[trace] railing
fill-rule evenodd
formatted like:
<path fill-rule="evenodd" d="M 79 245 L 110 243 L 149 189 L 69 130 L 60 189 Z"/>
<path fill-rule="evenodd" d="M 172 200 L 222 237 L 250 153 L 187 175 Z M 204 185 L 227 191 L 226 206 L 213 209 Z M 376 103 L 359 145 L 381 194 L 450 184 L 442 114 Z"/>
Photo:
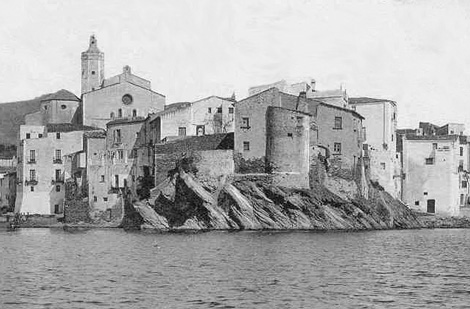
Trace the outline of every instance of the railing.
<path fill-rule="evenodd" d="M 54 158 L 53 160 L 53 164 L 62 164 L 62 159 L 60 158 Z"/>
<path fill-rule="evenodd" d="M 36 159 L 30 159 L 26 162 L 29 164 L 35 164 L 36 163 Z"/>
<path fill-rule="evenodd" d="M 38 180 L 36 179 L 31 179 L 29 180 L 25 180 L 25 185 L 36 185 L 38 184 Z"/>
<path fill-rule="evenodd" d="M 117 194 L 121 192 L 121 188 L 115 187 L 111 187 L 111 188 L 108 193 L 111 194 Z"/>

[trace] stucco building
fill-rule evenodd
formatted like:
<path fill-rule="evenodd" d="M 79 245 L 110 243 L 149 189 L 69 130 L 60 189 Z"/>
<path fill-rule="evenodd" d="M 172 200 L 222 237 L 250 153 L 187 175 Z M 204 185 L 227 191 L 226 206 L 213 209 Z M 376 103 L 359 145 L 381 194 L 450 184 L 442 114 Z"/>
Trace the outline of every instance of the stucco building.
<path fill-rule="evenodd" d="M 88 50 L 82 53 L 81 59 L 82 65 L 82 104 L 83 124 L 102 128 L 106 128 L 106 124 L 113 119 L 131 117 L 146 117 L 150 113 L 154 113 L 164 109 L 165 101 L 165 96 L 152 90 L 150 81 L 132 74 L 130 66 L 124 66 L 122 73 L 109 78 L 105 78 L 104 67 L 104 54 L 98 49 L 97 40 L 94 36 L 91 36 Z"/>
<path fill-rule="evenodd" d="M 365 129 L 365 138 L 364 145 L 367 149 L 370 165 L 370 179 L 377 182 L 389 193 L 396 198 L 401 198 L 401 159 L 400 154 L 396 152 L 397 146 L 397 138 L 396 134 L 397 126 L 397 109 L 396 102 L 390 100 L 361 97 L 357 98 L 349 98 L 349 106 L 366 118 L 362 121 Z"/>
<path fill-rule="evenodd" d="M 156 143 L 163 141 L 169 141 L 174 139 L 183 138 L 186 136 L 198 136 L 212 134 L 233 132 L 234 128 L 234 98 L 224 98 L 216 96 L 212 96 L 192 102 L 182 102 L 166 105 L 164 110 L 153 115 L 151 115 L 150 124 L 154 137 L 151 139 Z"/>
<path fill-rule="evenodd" d="M 0 213 L 5 210 L 10 212 L 14 211 L 16 196 L 16 167 L 0 167 Z"/>
<path fill-rule="evenodd" d="M 403 198 L 410 208 L 423 212 L 432 213 L 449 216 L 457 216 L 468 213 L 468 185 L 469 148 L 466 136 L 452 135 L 406 135 L 403 140 L 403 169 L 404 175 Z"/>
<path fill-rule="evenodd" d="M 72 163 L 69 159 L 71 154 L 79 152 L 83 150 L 83 135 L 85 131 L 91 131 L 98 130 L 95 128 L 72 124 L 48 124 L 44 126 L 31 126 L 25 125 L 20 127 L 20 142 L 18 148 L 18 158 L 17 175 L 18 179 L 17 194 L 15 212 L 46 215 L 59 214 L 63 214 L 63 204 L 65 191 L 64 184 L 65 180 L 72 176 Z"/>

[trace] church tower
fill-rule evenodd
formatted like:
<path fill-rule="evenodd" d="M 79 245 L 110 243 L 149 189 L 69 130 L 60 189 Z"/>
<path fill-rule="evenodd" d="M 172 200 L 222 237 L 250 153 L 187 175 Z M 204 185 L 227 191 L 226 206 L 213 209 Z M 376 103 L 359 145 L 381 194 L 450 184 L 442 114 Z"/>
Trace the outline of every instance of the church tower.
<path fill-rule="evenodd" d="M 94 35 L 90 35 L 90 39 L 88 51 L 82 52 L 81 57 L 82 76 L 81 77 L 81 94 L 97 89 L 101 86 L 104 80 L 104 54 L 98 49 L 97 45 L 97 41 Z"/>

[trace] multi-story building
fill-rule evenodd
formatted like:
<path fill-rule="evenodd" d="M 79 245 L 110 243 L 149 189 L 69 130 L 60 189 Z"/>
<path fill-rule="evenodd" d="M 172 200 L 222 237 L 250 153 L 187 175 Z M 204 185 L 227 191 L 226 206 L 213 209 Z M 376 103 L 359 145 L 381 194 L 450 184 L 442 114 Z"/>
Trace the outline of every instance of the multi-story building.
<path fill-rule="evenodd" d="M 468 178 L 469 156 L 469 146 L 466 136 L 460 135 L 410 135 L 403 136 L 403 171 L 404 175 L 403 186 L 403 200 L 413 209 L 423 212 L 452 216 L 462 215 L 468 207 L 468 199 L 469 189 Z"/>
<path fill-rule="evenodd" d="M 34 126 L 25 125 L 20 127 L 20 142 L 18 148 L 18 158 L 17 175 L 18 179 L 17 194 L 15 212 L 49 215 L 63 213 L 63 204 L 65 192 L 64 183 L 66 179 L 71 177 L 72 165 L 66 158 L 71 154 L 79 152 L 83 150 L 83 136 L 84 132 L 97 130 L 96 128 L 73 124 L 48 124 L 44 126 Z"/>
<path fill-rule="evenodd" d="M 187 136 L 197 136 L 220 133 L 228 133 L 233 132 L 234 124 L 234 98 L 224 98 L 216 96 L 212 96 L 192 102 L 182 102 L 166 105 L 164 110 L 151 116 L 149 122 L 154 136 L 152 140 L 156 143 L 163 141 L 167 141 L 180 138 Z"/>
<path fill-rule="evenodd" d="M 154 113 L 164 109 L 165 101 L 165 96 L 156 92 L 151 89 L 151 82 L 132 74 L 130 66 L 124 66 L 123 73 L 106 79 L 104 73 L 104 54 L 98 49 L 96 37 L 91 36 L 88 50 L 82 53 L 81 59 L 82 65 L 82 104 L 83 124 L 102 128 L 106 128 L 106 123 L 114 119 L 130 117 L 146 117 L 150 113 Z"/>
<path fill-rule="evenodd" d="M 349 98 L 349 105 L 356 111 L 365 117 L 363 124 L 366 133 L 364 143 L 366 146 L 370 164 L 370 176 L 371 180 L 378 182 L 385 190 L 395 197 L 401 198 L 401 164 L 400 155 L 396 152 L 397 135 L 396 137 L 397 123 L 397 109 L 396 102 L 389 100 L 360 97 L 358 98 Z"/>

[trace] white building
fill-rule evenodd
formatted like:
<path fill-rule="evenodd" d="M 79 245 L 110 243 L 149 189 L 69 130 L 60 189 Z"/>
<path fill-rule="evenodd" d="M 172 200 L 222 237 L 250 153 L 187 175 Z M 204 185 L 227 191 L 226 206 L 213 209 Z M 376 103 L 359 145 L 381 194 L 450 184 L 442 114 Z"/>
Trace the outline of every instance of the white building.
<path fill-rule="evenodd" d="M 364 116 L 363 125 L 365 128 L 365 139 L 364 144 L 367 144 L 367 148 L 370 161 L 370 174 L 371 180 L 376 181 L 389 193 L 394 197 L 401 198 L 401 165 L 400 156 L 396 151 L 397 109 L 396 102 L 388 100 L 361 97 L 359 98 L 349 98 L 349 105 L 360 114 Z"/>
<path fill-rule="evenodd" d="M 467 174 L 469 163 L 469 148 L 466 136 L 450 135 L 439 135 L 429 136 L 407 135 L 403 141 L 403 169 L 404 175 L 403 198 L 410 208 L 423 212 L 432 213 L 448 216 L 455 216 L 464 215 L 468 206 L 468 178 Z"/>
<path fill-rule="evenodd" d="M 200 100 L 192 102 L 183 102 L 170 104 L 165 106 L 165 110 L 151 116 L 150 123 L 152 130 L 156 132 L 154 142 L 166 141 L 179 138 L 186 136 L 194 136 L 218 133 L 228 133 L 234 131 L 234 99 L 215 96 L 211 96 Z"/>

